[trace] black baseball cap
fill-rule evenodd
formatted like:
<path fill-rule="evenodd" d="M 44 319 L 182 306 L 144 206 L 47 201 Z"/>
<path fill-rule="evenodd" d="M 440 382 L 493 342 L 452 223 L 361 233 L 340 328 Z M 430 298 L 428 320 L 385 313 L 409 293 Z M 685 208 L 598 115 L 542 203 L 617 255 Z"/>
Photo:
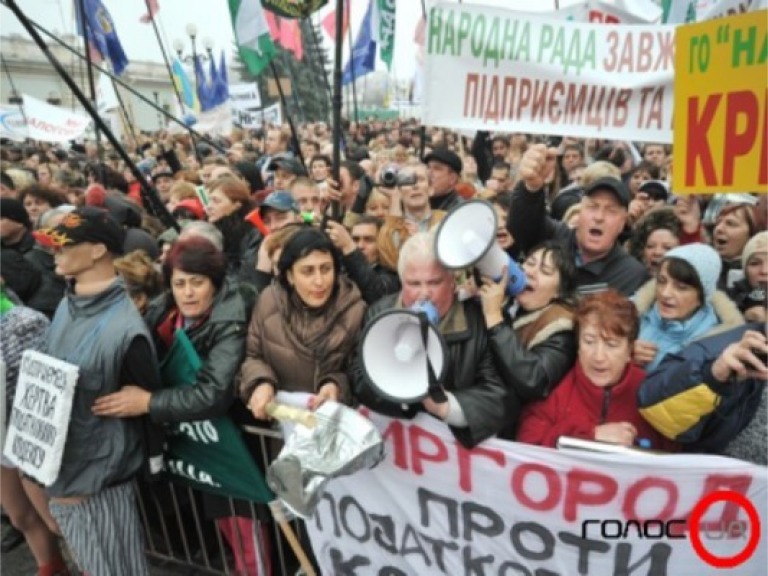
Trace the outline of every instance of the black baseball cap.
<path fill-rule="evenodd" d="M 268 166 L 268 170 L 273 171 L 280 168 L 291 174 L 298 176 L 305 176 L 307 175 L 306 171 L 300 161 L 293 157 L 285 155 L 278 155 L 272 158 Z"/>
<path fill-rule="evenodd" d="M 434 148 L 424 159 L 424 163 L 427 164 L 431 161 L 435 161 L 446 165 L 459 175 L 462 171 L 463 165 L 461 158 L 455 153 L 445 148 Z"/>
<path fill-rule="evenodd" d="M 99 244 L 104 244 L 108 251 L 115 255 L 123 255 L 125 232 L 108 211 L 94 207 L 87 206 L 78 208 L 66 215 L 64 219 L 56 227 L 38 230 L 32 233 L 40 245 L 56 248 L 88 242 Z"/>
<path fill-rule="evenodd" d="M 650 180 L 643 183 L 639 186 L 639 191 L 646 193 L 652 200 L 659 201 L 667 201 L 669 194 L 669 190 L 666 182 L 659 180 Z"/>
<path fill-rule="evenodd" d="M 611 177 L 604 177 L 596 180 L 584 190 L 584 195 L 589 196 L 595 192 L 600 191 L 607 191 L 611 192 L 616 196 L 620 203 L 625 208 L 629 208 L 630 196 L 628 190 L 621 180 Z"/>

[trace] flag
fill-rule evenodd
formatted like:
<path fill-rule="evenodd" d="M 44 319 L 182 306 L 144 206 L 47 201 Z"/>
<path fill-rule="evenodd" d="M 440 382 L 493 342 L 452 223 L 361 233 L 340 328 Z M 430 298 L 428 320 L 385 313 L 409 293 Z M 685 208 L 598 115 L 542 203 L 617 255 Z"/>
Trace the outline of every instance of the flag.
<path fill-rule="evenodd" d="M 215 59 L 211 53 L 210 66 L 210 75 L 211 103 L 212 107 L 217 107 L 226 103 L 229 99 L 228 82 L 226 68 L 226 63 L 223 51 L 222 52 L 218 69 L 215 63 Z"/>
<path fill-rule="evenodd" d="M 328 0 L 262 0 L 262 4 L 267 11 L 272 12 L 280 16 L 287 18 L 305 18 L 326 4 Z"/>
<path fill-rule="evenodd" d="M 142 3 L 145 3 L 148 8 L 148 13 L 143 15 L 140 19 L 140 23 L 147 24 L 151 22 L 154 16 L 159 10 L 159 5 L 158 0 L 142 0 Z"/>
<path fill-rule="evenodd" d="M 172 65 L 172 72 L 173 80 L 178 92 L 182 96 L 182 101 L 185 107 L 191 110 L 197 110 L 199 107 L 199 102 L 191 82 L 184 69 L 182 64 L 178 58 L 174 58 Z"/>
<path fill-rule="evenodd" d="M 344 69 L 341 83 L 345 85 L 373 71 L 375 66 L 376 43 L 373 38 L 372 25 L 372 14 L 373 10 L 372 5 L 373 0 L 368 3 L 368 7 L 354 43 L 351 58 L 347 63 Z"/>
<path fill-rule="evenodd" d="M 269 30 L 261 3 L 257 0 L 228 0 L 233 28 L 241 59 L 252 75 L 259 75 L 264 68 L 269 64 L 275 53 L 275 47 L 269 34 Z"/>
<path fill-rule="evenodd" d="M 97 88 L 97 95 L 96 99 L 98 104 L 98 110 L 99 114 L 104 114 L 121 106 L 116 92 L 113 80 L 107 74 L 101 74 Z"/>
<path fill-rule="evenodd" d="M 220 58 L 218 82 L 217 84 L 219 93 L 217 99 L 222 103 L 228 102 L 230 96 L 229 91 L 228 75 L 225 52 L 222 50 Z"/>
<path fill-rule="evenodd" d="M 381 60 L 386 63 L 390 71 L 394 52 L 396 13 L 396 8 L 394 0 L 371 0 L 374 4 L 372 20 L 373 39 L 378 43 Z"/>
<path fill-rule="evenodd" d="M 86 14 L 87 37 L 91 53 L 99 53 L 100 59 L 107 59 L 111 61 L 113 70 L 116 75 L 121 75 L 128 63 L 128 59 L 122 47 L 112 19 L 107 9 L 100 0 L 83 0 Z M 84 35 L 79 9 L 79 1 L 75 0 L 78 34 Z"/>
<path fill-rule="evenodd" d="M 323 18 L 321 23 L 323 28 L 331 38 L 335 41 L 336 37 L 336 11 L 333 10 Z M 349 3 L 346 3 L 343 18 L 342 33 L 341 37 L 344 38 L 347 33 L 347 29 L 349 24 Z"/>
<path fill-rule="evenodd" d="M 197 96 L 199 103 L 201 112 L 205 112 L 215 107 L 215 105 L 212 81 L 206 75 L 202 63 L 202 58 L 198 55 L 194 59 L 195 79 L 197 90 Z"/>
<path fill-rule="evenodd" d="M 302 39 L 299 21 L 295 19 L 286 19 L 284 18 L 280 20 L 280 44 L 287 50 L 293 53 L 296 59 L 300 61 L 303 59 L 303 48 Z"/>
<path fill-rule="evenodd" d="M 293 53 L 297 60 L 302 60 L 303 56 L 303 47 L 301 39 L 301 33 L 298 20 L 287 18 L 282 18 L 269 11 L 265 11 L 265 16 L 270 32 L 270 34 L 275 43 L 279 44 L 285 49 Z"/>

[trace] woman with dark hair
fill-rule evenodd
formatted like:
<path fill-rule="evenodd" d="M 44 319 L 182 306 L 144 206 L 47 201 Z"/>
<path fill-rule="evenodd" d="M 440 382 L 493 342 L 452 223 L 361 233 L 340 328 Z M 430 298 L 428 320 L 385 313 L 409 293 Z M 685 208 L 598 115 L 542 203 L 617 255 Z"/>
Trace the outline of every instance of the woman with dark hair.
<path fill-rule="evenodd" d="M 242 181 L 235 178 L 223 177 L 211 182 L 208 187 L 208 194 L 209 202 L 206 208 L 208 215 L 208 221 L 215 225 L 222 233 L 224 240 L 224 252 L 228 260 L 228 271 L 234 277 L 247 281 L 251 280 L 251 271 L 255 269 L 256 257 L 261 238 L 260 233 L 245 219 L 251 210 L 250 203 L 250 192 L 247 185 Z"/>
<path fill-rule="evenodd" d="M 578 342 L 578 358 L 574 366 L 546 399 L 531 404 L 523 409 L 517 441 L 552 447 L 556 447 L 558 438 L 565 436 L 614 443 L 626 446 L 638 444 L 659 449 L 674 450 L 675 446 L 660 435 L 638 414 L 637 393 L 646 373 L 632 362 L 632 351 L 639 327 L 638 314 L 632 302 L 614 290 L 588 295 L 578 305 L 575 315 L 575 323 Z"/>
<path fill-rule="evenodd" d="M 248 312 L 246 305 L 235 284 L 226 279 L 226 257 L 205 238 L 191 237 L 174 243 L 164 262 L 163 273 L 167 293 L 152 301 L 144 317 L 152 332 L 159 359 L 163 359 L 171 347 L 176 331 L 183 330 L 189 338 L 202 363 L 194 386 L 167 388 L 150 392 L 138 387 L 126 387 L 113 395 L 130 394 L 130 415 L 149 414 L 153 421 L 159 423 L 201 420 L 226 415 L 234 398 L 234 379 L 243 356 Z"/>
<path fill-rule="evenodd" d="M 184 332 L 202 363 L 191 386 L 172 386 L 166 381 L 163 388 L 150 393 L 136 386 L 129 386 L 107 397 L 106 403 L 117 398 L 124 401 L 123 416 L 148 414 L 155 424 L 191 422 L 228 416 L 237 421 L 243 420 L 239 408 L 234 403 L 235 378 L 244 355 L 246 329 L 249 309 L 236 284 L 227 278 L 227 265 L 225 255 L 205 238 L 194 236 L 176 241 L 164 260 L 163 273 L 167 293 L 152 301 L 144 317 L 151 331 L 160 362 L 167 358 L 178 332 Z M 236 506 L 235 511 L 215 496 L 205 495 L 203 501 L 206 514 L 221 520 L 218 524 L 232 546 L 240 573 L 245 573 L 249 560 L 256 553 L 247 538 L 235 545 L 233 533 L 228 527 L 233 521 L 230 516 L 251 517 L 250 506 Z M 100 398 L 94 409 L 95 414 L 100 415 Z M 252 566 L 246 573 L 254 573 Z"/>
<path fill-rule="evenodd" d="M 667 252 L 661 263 L 656 277 L 640 288 L 633 298 L 641 317 L 639 337 L 634 345 L 633 360 L 648 371 L 656 367 L 666 355 L 678 351 L 693 340 L 743 324 L 744 320 L 735 303 L 724 293 L 717 290 L 716 286 L 721 268 L 720 258 L 715 250 L 706 244 L 694 243 L 675 248 Z"/>
<path fill-rule="evenodd" d="M 266 407 L 274 398 L 278 390 L 314 393 L 313 409 L 327 400 L 349 403 L 351 399 L 346 371 L 348 359 L 356 344 L 364 313 L 365 305 L 357 288 L 346 276 L 341 275 L 341 257 L 329 238 L 320 230 L 310 228 L 299 231 L 285 244 L 278 261 L 278 279 L 261 294 L 254 310 L 248 330 L 246 356 L 240 372 L 240 396 L 257 419 L 267 419 Z"/>
<path fill-rule="evenodd" d="M 672 207 L 653 209 L 640 218 L 633 228 L 631 237 L 628 241 L 627 248 L 630 254 L 645 265 L 647 271 L 652 275 L 656 274 L 664 256 L 668 251 L 680 245 L 683 232 L 681 224 Z"/>
<path fill-rule="evenodd" d="M 19 196 L 19 200 L 24 206 L 34 227 L 37 227 L 37 221 L 42 214 L 65 203 L 66 199 L 62 193 L 55 189 L 45 185 L 33 184 L 23 189 Z"/>
<path fill-rule="evenodd" d="M 576 357 L 576 344 L 573 332 L 573 318 L 575 279 L 576 275 L 573 260 L 557 241 L 547 241 L 534 248 L 521 266 L 526 278 L 526 288 L 516 297 L 513 306 L 505 305 L 506 281 L 496 282 L 486 278 L 480 292 L 491 351 L 498 370 L 507 387 L 515 393 L 511 397 L 525 402 L 545 398 L 571 368 Z M 515 431 L 507 430 L 500 436 L 512 438 Z"/>

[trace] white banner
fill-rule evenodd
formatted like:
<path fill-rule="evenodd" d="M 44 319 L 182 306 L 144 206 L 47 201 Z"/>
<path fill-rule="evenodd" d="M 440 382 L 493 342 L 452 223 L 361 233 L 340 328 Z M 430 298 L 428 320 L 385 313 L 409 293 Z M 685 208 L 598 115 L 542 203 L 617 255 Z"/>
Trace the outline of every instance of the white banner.
<path fill-rule="evenodd" d="M 514 131 L 640 141 L 672 142 L 672 128 L 674 63 L 674 26 L 646 25 L 610 25 L 575 23 L 482 6 L 441 2 L 430 11 L 426 34 L 425 120 L 427 124 L 467 130 Z"/>
<path fill-rule="evenodd" d="M 235 84 L 229 86 L 230 103 L 233 109 L 257 109 L 262 107 L 260 92 L 257 83 L 249 83 L 247 84 Z"/>
<path fill-rule="evenodd" d="M 27 131 L 26 122 L 22 113 L 18 106 L 0 106 L 0 137 L 7 138 L 16 141 L 24 141 L 27 137 Z"/>
<path fill-rule="evenodd" d="M 69 424 L 72 403 L 79 372 L 79 367 L 36 351 L 28 350 L 23 353 L 3 455 L 8 458 L 26 474 L 34 478 L 46 486 L 50 486 L 58 476 Z"/>
<path fill-rule="evenodd" d="M 232 130 L 232 119 L 233 113 L 229 103 L 225 103 L 211 110 L 199 113 L 197 121 L 193 126 L 196 131 L 212 136 L 229 136 Z"/>
<path fill-rule="evenodd" d="M 34 140 L 53 142 L 61 142 L 76 139 L 84 133 L 91 122 L 90 118 L 67 109 L 52 105 L 31 96 L 23 94 L 23 104 L 27 122 L 28 137 Z"/>
<path fill-rule="evenodd" d="M 237 109 L 232 111 L 233 116 L 231 121 L 245 128 L 258 128 L 268 124 L 278 126 L 282 125 L 282 109 L 280 103 L 278 102 L 265 108 Z"/>
<path fill-rule="evenodd" d="M 729 458 L 691 455 L 611 454 L 562 451 L 492 439 L 470 451 L 460 446 L 446 425 L 424 414 L 411 421 L 394 420 L 375 414 L 369 415 L 386 440 L 386 460 L 373 469 L 331 481 L 307 527 L 322 574 L 375 575 L 447 574 L 452 575 L 608 575 L 613 574 L 695 576 L 716 572 L 710 562 L 754 548 L 732 573 L 744 576 L 765 574 L 768 539 L 764 538 L 767 517 L 768 469 Z"/>

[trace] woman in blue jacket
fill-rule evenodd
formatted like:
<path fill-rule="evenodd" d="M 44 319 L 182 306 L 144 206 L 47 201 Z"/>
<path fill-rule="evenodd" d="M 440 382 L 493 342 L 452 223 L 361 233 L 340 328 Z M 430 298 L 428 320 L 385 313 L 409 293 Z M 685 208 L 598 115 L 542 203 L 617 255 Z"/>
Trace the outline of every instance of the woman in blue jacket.
<path fill-rule="evenodd" d="M 634 347 L 633 360 L 647 371 L 653 370 L 663 359 L 665 355 L 679 350 L 692 341 L 743 324 L 744 320 L 736 305 L 722 292 L 715 290 L 721 267 L 721 259 L 714 249 L 705 244 L 694 243 L 674 248 L 666 253 L 655 278 L 642 287 L 633 298 L 641 318 L 640 333 Z"/>

